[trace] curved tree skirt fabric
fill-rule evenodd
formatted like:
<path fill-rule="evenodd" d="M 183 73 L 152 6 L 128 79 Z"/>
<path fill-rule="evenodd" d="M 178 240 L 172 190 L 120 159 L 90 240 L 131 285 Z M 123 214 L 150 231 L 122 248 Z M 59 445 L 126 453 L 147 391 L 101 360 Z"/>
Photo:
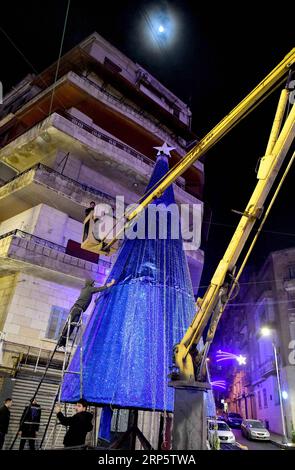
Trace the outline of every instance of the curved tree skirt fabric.
<path fill-rule="evenodd" d="M 115 278 L 118 283 L 100 295 L 85 330 L 82 343 L 82 357 L 78 346 L 68 370 L 79 372 L 81 360 L 83 356 L 82 381 L 83 397 L 91 403 L 100 405 L 107 404 L 118 407 L 128 407 L 151 410 L 173 410 L 173 390 L 168 387 L 168 377 L 172 364 L 173 347 L 183 336 L 195 313 L 195 304 L 187 262 L 181 239 L 171 239 L 171 227 L 174 222 L 167 216 L 167 239 L 125 239 L 108 280 Z M 61 397 L 63 401 L 73 402 L 80 398 L 80 375 L 65 374 Z M 160 157 L 157 162 L 147 191 L 168 171 L 167 158 Z M 172 186 L 154 203 L 167 206 L 175 201 Z M 147 223 L 147 212 L 144 216 Z"/>

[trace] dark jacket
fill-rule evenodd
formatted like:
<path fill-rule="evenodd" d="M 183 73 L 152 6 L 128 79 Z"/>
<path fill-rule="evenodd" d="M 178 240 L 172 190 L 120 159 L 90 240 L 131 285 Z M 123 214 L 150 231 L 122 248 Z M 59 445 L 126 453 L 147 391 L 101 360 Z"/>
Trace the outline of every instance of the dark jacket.
<path fill-rule="evenodd" d="M 0 432 L 6 434 L 7 434 L 10 418 L 10 411 L 7 406 L 6 407 L 5 405 L 0 408 Z"/>
<path fill-rule="evenodd" d="M 92 299 L 93 294 L 94 294 L 105 290 L 109 288 L 106 286 L 102 286 L 97 288 L 92 286 L 87 285 L 89 286 L 86 286 L 81 290 L 79 298 L 76 301 L 74 305 L 77 306 L 81 307 L 81 309 L 85 312 L 90 304 Z"/>
<path fill-rule="evenodd" d="M 60 412 L 56 415 L 62 425 L 68 426 L 69 428 L 64 438 L 63 442 L 65 447 L 77 446 L 85 444 L 86 434 L 93 429 L 92 421 L 93 417 L 92 413 L 86 411 L 82 411 L 70 417 L 66 417 Z"/>
<path fill-rule="evenodd" d="M 29 406 L 25 407 L 20 421 L 20 425 L 19 430 L 22 431 L 22 437 L 35 437 L 35 433 L 39 430 L 39 426 L 41 417 L 41 410 L 40 405 L 37 404 L 30 407 Z"/>
<path fill-rule="evenodd" d="M 94 211 L 94 208 L 93 207 L 89 207 L 85 209 L 85 217 L 86 217 L 91 213 L 89 212 Z"/>

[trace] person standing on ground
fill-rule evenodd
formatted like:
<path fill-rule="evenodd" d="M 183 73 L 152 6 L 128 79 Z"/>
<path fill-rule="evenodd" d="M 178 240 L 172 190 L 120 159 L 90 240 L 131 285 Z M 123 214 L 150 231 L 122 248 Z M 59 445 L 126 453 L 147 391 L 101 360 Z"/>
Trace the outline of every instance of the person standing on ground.
<path fill-rule="evenodd" d="M 0 409 L 0 450 L 2 450 L 4 444 L 5 438 L 6 433 L 7 435 L 10 419 L 10 409 L 12 405 L 12 399 L 10 398 L 6 398 L 3 405 Z"/>
<path fill-rule="evenodd" d="M 63 413 L 61 412 L 61 408 L 59 404 L 56 405 L 55 410 L 58 419 L 62 425 L 69 427 L 68 431 L 65 435 L 63 443 L 65 447 L 69 447 L 80 446 L 84 445 L 87 433 L 93 429 L 92 421 L 93 417 L 93 414 L 87 411 L 87 400 L 81 399 L 76 403 L 75 408 L 76 414 L 70 417 L 65 417 Z"/>

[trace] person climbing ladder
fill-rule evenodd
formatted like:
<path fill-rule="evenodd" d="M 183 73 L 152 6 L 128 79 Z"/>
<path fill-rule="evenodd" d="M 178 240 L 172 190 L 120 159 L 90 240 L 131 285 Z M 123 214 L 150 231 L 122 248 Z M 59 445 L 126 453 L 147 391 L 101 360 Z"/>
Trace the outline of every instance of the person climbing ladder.
<path fill-rule="evenodd" d="M 57 348 L 64 348 L 66 344 L 66 340 L 68 332 L 68 322 L 70 318 L 69 335 L 69 339 L 72 334 L 75 327 L 79 323 L 82 313 L 86 311 L 90 304 L 92 299 L 93 294 L 104 291 L 109 288 L 115 284 L 115 279 L 112 279 L 112 281 L 102 286 L 98 287 L 94 287 L 95 281 L 91 280 L 86 280 L 85 285 L 81 291 L 79 297 L 70 310 L 68 319 L 64 327 L 60 337 L 58 341 Z"/>

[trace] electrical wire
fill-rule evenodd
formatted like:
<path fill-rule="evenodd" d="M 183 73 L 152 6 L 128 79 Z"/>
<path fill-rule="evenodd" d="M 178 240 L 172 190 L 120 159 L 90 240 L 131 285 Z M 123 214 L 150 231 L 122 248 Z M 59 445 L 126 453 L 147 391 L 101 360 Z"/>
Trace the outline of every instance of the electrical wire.
<path fill-rule="evenodd" d="M 266 230 L 261 230 L 264 234 L 267 233 L 275 235 L 294 237 L 295 237 L 295 233 L 288 232 L 284 232 L 272 230 Z M 216 222 L 208 222 L 204 221 L 203 223 L 202 221 L 202 225 L 212 225 L 229 228 L 236 228 L 236 225 L 232 224 L 228 224 Z M 253 230 L 254 234 L 258 229 L 257 228 L 257 230 Z"/>
<path fill-rule="evenodd" d="M 61 41 L 60 46 L 59 53 L 53 86 L 49 110 L 48 115 L 48 118 L 51 114 L 53 103 L 54 94 L 56 81 L 58 76 L 60 62 L 63 46 L 66 28 L 68 19 L 70 4 L 71 0 L 68 0 L 65 18 L 63 28 Z M 8 40 L 23 58 L 25 61 L 38 76 L 39 73 L 31 62 L 27 58 L 14 42 L 9 36 L 4 29 L 0 25 L 0 30 L 5 36 Z M 49 202 L 58 210 L 58 208 L 51 198 L 48 198 Z M 59 102 L 60 102 L 62 106 L 64 111 L 66 111 L 66 108 L 58 96 L 57 98 Z M 41 76 L 41 81 L 48 87 L 48 82 L 47 84 Z M 39 161 L 39 163 L 47 157 L 45 156 Z M 41 197 L 39 200 L 44 204 L 44 198 L 41 200 Z M 39 109 L 46 115 L 42 109 L 38 108 Z"/>
<path fill-rule="evenodd" d="M 295 158 L 295 151 L 294 151 L 282 176 L 273 195 L 269 204 L 262 220 L 256 233 L 248 250 L 240 267 L 237 276 L 235 276 L 234 284 L 236 284 L 238 281 L 249 258 L 255 245 L 259 235 L 260 234 L 270 212 L 281 188 L 283 183 L 285 180 L 289 172 Z M 234 287 L 230 290 L 232 291 Z"/>
<path fill-rule="evenodd" d="M 272 282 L 282 281 L 286 281 L 286 279 L 286 278 L 274 278 L 276 279 L 272 279 L 263 281 L 258 281 L 243 282 L 239 282 L 239 284 L 240 286 L 245 285 L 245 286 L 250 285 L 265 284 L 269 284 Z M 208 288 L 210 284 L 206 285 L 202 285 L 198 287 L 201 289 L 205 289 Z M 287 279 L 288 280 L 293 280 L 293 278 L 291 279 Z"/>
<path fill-rule="evenodd" d="M 52 115 L 51 114 L 53 104 L 53 100 L 55 91 L 55 85 L 57 80 L 59 69 L 60 62 L 63 46 L 65 34 L 67 23 L 70 5 L 71 0 L 68 0 L 66 12 L 63 29 L 61 41 L 60 46 L 59 54 L 57 62 L 55 77 L 54 79 L 52 92 L 48 116 Z"/>
<path fill-rule="evenodd" d="M 40 73 L 34 66 L 20 49 L 14 42 L 5 30 L 0 26 L 0 30 L 12 45 L 16 50 L 22 57 L 24 60 L 30 67 L 37 76 L 40 76 Z M 44 77 L 39 77 L 43 84 L 47 87 L 49 86 L 47 82 L 42 78 Z M 58 100 L 62 106 L 63 109 L 66 110 L 66 108 L 64 104 L 62 102 L 58 96 Z M 41 108 L 37 108 L 41 110 L 46 116 L 47 114 Z"/>

